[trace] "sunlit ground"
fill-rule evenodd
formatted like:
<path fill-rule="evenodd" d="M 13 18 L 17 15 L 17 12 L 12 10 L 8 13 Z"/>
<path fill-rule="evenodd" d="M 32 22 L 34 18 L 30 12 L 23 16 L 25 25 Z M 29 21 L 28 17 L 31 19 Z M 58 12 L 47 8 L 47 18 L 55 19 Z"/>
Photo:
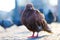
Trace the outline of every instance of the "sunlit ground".
<path fill-rule="evenodd" d="M 0 0 L 0 11 L 3 11 L 8 12 L 15 8 L 15 0 Z"/>
<path fill-rule="evenodd" d="M 27 37 L 32 35 L 32 32 L 28 31 L 24 25 L 23 27 L 23 25 L 18 27 L 16 26 L 15 25 L 10 28 L 9 28 L 5 31 L 1 26 L 0 29 L 0 40 L 6 40 L 7 39 L 12 40 L 16 39 L 17 40 L 19 39 L 24 40 L 60 40 L 60 23 L 51 23 L 53 24 L 49 24 L 49 26 L 51 29 L 53 33 L 52 34 L 46 33 L 48 32 L 41 31 L 39 34 L 39 38 L 34 38 L 36 39 L 31 38 L 27 38 Z"/>

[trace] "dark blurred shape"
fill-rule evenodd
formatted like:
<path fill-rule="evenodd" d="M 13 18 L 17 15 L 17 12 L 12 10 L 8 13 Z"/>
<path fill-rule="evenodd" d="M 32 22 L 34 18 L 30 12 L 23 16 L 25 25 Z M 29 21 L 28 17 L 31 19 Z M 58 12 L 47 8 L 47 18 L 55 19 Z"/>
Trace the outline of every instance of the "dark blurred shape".
<path fill-rule="evenodd" d="M 56 21 L 54 22 L 58 22 L 58 16 L 56 16 Z"/>
<path fill-rule="evenodd" d="M 17 4 L 17 0 L 15 0 L 15 9 L 13 10 L 14 12 L 12 17 L 14 17 L 12 19 L 15 25 L 19 26 L 22 25 L 21 22 L 20 18 L 21 20 L 21 14 L 20 16 L 19 9 Z"/>
<path fill-rule="evenodd" d="M 45 18 L 48 24 L 50 24 L 55 21 L 55 19 L 54 15 L 51 11 L 50 9 L 47 15 L 45 15 Z"/>
<path fill-rule="evenodd" d="M 2 25 L 2 20 L 0 20 L 0 25 Z"/>
<path fill-rule="evenodd" d="M 18 26 L 22 25 L 20 20 L 21 19 L 16 16 L 17 17 L 13 18 L 13 20 L 14 24 Z"/>
<path fill-rule="evenodd" d="M 43 9 L 42 8 L 38 10 L 41 11 L 39 12 L 43 13 Z"/>
<path fill-rule="evenodd" d="M 47 15 L 45 15 L 45 18 L 48 24 L 53 23 L 51 22 L 58 21 L 54 18 L 57 18 L 55 16 L 51 11 L 50 9 Z M 43 13 L 43 9 L 39 9 L 40 12 Z"/>
<path fill-rule="evenodd" d="M 10 20 L 2 20 L 2 24 L 1 25 L 4 29 L 9 28 L 13 25 L 13 22 Z"/>

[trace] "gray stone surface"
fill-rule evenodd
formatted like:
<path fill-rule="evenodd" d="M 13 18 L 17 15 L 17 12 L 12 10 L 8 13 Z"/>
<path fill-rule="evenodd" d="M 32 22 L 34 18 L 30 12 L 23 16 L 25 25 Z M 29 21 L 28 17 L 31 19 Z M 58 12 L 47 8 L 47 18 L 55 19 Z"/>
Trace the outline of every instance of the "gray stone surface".
<path fill-rule="evenodd" d="M 24 25 L 18 27 L 15 25 L 12 26 L 12 27 L 5 30 L 0 26 L 0 40 L 60 40 L 60 23 L 51 23 L 53 24 L 48 24 L 51 29 L 53 33 L 51 34 L 50 34 L 46 32 L 42 31 L 39 33 L 39 37 L 37 38 L 28 38 L 26 37 L 33 35 L 31 34 L 33 33 L 28 30 L 27 29 Z"/>

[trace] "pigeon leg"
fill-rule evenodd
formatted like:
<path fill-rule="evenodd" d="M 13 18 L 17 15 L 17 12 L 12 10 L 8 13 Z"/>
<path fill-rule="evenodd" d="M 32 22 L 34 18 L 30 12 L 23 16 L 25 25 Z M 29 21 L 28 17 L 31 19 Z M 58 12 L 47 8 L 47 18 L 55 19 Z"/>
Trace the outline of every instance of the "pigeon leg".
<path fill-rule="evenodd" d="M 34 36 L 35 32 L 33 32 L 32 36 L 28 37 L 29 38 L 34 38 Z"/>
<path fill-rule="evenodd" d="M 37 32 L 37 36 L 36 34 L 35 38 L 38 38 L 38 33 L 40 32 Z"/>
<path fill-rule="evenodd" d="M 36 36 L 34 36 L 35 32 L 33 32 L 32 36 L 28 37 L 29 38 L 37 38 L 38 36 L 38 31 L 37 34 Z"/>

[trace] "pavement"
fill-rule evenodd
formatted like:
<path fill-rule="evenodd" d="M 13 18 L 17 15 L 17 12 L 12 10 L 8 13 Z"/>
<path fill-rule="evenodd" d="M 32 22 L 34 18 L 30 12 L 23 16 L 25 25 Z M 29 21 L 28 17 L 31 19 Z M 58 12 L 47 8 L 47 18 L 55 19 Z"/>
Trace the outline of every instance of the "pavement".
<path fill-rule="evenodd" d="M 5 29 L 7 30 L 3 29 L 0 25 L 0 40 L 60 40 L 60 23 L 51 23 L 53 24 L 48 24 L 53 33 L 51 33 L 51 34 L 44 31 L 39 32 L 39 37 L 37 38 L 29 38 L 27 37 L 32 35 L 32 32 L 29 31 L 24 25 L 18 26 L 14 25 L 9 28 Z M 35 34 L 36 36 L 36 33 Z"/>

